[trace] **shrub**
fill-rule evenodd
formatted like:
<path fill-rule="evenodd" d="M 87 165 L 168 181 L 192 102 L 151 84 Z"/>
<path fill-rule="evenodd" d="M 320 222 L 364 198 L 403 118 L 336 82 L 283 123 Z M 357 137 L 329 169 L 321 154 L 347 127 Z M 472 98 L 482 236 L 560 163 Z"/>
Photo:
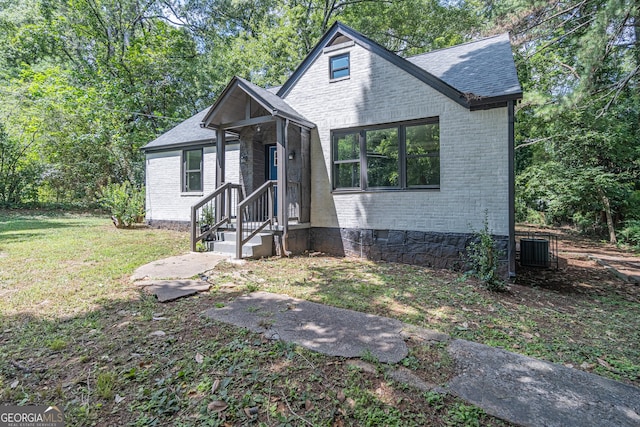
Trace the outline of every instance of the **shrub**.
<path fill-rule="evenodd" d="M 204 206 L 201 212 L 201 218 L 200 222 L 203 224 L 210 225 L 214 225 L 215 223 L 215 209 L 213 205 L 209 204 Z"/>
<path fill-rule="evenodd" d="M 144 187 L 137 188 L 127 181 L 120 184 L 111 183 L 101 188 L 98 193 L 98 201 L 102 207 L 110 211 L 114 225 L 119 228 L 131 227 L 135 223 L 142 222 L 145 214 L 145 192 Z"/>
<path fill-rule="evenodd" d="M 466 256 L 466 261 L 471 267 L 471 275 L 479 279 L 489 291 L 502 291 L 506 290 L 506 283 L 499 273 L 499 265 L 503 252 L 499 250 L 495 241 L 489 230 L 487 215 L 485 214 L 482 230 L 473 232 L 473 240 L 467 245 Z"/>
<path fill-rule="evenodd" d="M 640 220 L 627 220 L 623 229 L 619 231 L 618 236 L 621 242 L 640 250 Z"/>

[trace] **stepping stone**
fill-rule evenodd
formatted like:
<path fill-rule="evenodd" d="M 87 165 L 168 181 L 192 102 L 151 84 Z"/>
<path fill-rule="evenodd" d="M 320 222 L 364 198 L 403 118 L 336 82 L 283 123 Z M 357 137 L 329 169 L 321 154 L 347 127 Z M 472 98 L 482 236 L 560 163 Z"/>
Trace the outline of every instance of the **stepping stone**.
<path fill-rule="evenodd" d="M 182 297 L 193 295 L 199 292 L 204 292 L 209 290 L 211 286 L 209 283 L 195 280 L 164 280 L 166 281 L 145 282 L 143 285 L 146 292 L 156 296 L 159 302 L 166 302 L 175 300 Z"/>
<path fill-rule="evenodd" d="M 130 279 L 133 282 L 146 279 L 151 280 L 189 279 L 214 268 L 219 262 L 227 258 L 221 255 L 208 252 L 199 253 L 193 252 L 187 254 L 161 259 L 142 266 L 135 270 Z"/>
<path fill-rule="evenodd" d="M 578 427 L 595 425 L 616 427 L 640 425 L 640 389 L 636 387 L 578 370 L 463 340 L 452 340 L 448 350 L 461 372 L 446 385 L 449 392 L 482 408 L 489 414 L 525 427 Z"/>

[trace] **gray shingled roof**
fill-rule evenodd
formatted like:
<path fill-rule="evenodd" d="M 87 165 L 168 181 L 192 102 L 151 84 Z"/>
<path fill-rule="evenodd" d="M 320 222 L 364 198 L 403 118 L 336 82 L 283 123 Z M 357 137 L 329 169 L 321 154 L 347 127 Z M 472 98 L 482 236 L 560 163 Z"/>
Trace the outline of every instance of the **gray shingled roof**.
<path fill-rule="evenodd" d="M 464 105 L 473 105 L 474 98 L 487 100 L 505 97 L 512 99 L 519 98 L 522 92 L 517 76 L 508 34 L 504 34 L 403 59 L 386 50 L 354 30 L 340 23 L 336 22 L 283 87 L 265 89 L 239 77 L 234 78 L 224 91 L 229 91 L 235 82 L 244 90 L 259 101 L 273 114 L 288 118 L 303 124 L 312 125 L 276 93 L 282 96 L 306 69 L 305 62 L 311 62 L 321 51 L 326 41 L 331 40 L 335 32 L 343 32 L 356 39 L 366 47 L 381 55 L 442 91 Z M 221 94 L 217 103 L 191 117 L 146 145 L 142 150 L 164 149 L 179 146 L 215 141 L 215 132 L 199 127 L 208 114 L 223 99 Z M 461 97 L 460 93 L 470 95 L 467 101 L 456 99 Z"/>
<path fill-rule="evenodd" d="M 500 35 L 407 58 L 407 60 L 442 80 L 459 91 L 465 93 L 470 93 L 482 97 L 497 97 L 518 94 L 522 92 L 518 79 L 513 59 L 509 37 L 507 33 Z"/>
<path fill-rule="evenodd" d="M 215 132 L 211 130 L 201 128 L 200 123 L 210 107 L 199 112 L 193 116 L 174 127 L 146 145 L 141 149 L 146 150 L 165 148 L 176 145 L 181 145 L 189 143 L 193 143 L 215 141 Z"/>

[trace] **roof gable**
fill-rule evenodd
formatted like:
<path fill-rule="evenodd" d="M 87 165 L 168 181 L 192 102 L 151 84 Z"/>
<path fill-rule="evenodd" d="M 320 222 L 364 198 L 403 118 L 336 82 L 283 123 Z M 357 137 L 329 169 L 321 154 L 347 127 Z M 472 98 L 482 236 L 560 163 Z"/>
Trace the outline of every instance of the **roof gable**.
<path fill-rule="evenodd" d="M 520 99 L 522 93 L 518 82 L 507 34 L 500 37 L 506 37 L 506 46 L 502 38 L 493 43 L 478 44 L 470 43 L 436 51 L 430 58 L 426 54 L 407 59 L 402 58 L 353 29 L 337 21 L 325 34 L 276 94 L 284 98 L 327 47 L 338 41 L 348 38 L 360 46 L 382 57 L 459 104 L 467 108 L 480 108 L 484 105 L 490 105 L 499 101 L 503 102 L 512 99 Z M 497 61 L 503 68 L 497 74 L 495 69 L 491 70 L 488 65 Z M 482 71 L 473 73 L 472 64 L 483 64 Z M 508 75 L 507 89 L 498 76 Z M 435 61 L 444 61 L 439 68 L 430 65 Z M 483 89 L 479 93 L 464 89 L 468 87 Z M 467 84 L 474 80 L 478 80 L 482 83 L 474 86 Z M 467 66 L 462 66 L 466 59 L 473 58 Z M 465 75 L 454 77 L 456 71 Z M 491 54 L 485 57 L 484 48 Z M 492 88 L 488 91 L 483 91 L 487 88 Z M 453 49 L 453 53 L 447 52 Z"/>
<path fill-rule="evenodd" d="M 273 92 L 256 85 L 242 78 L 235 76 L 225 88 L 214 104 L 205 114 L 201 121 L 203 127 L 215 127 L 224 126 L 231 122 L 242 120 L 237 118 L 231 118 L 229 115 L 230 112 L 240 113 L 244 114 L 244 103 L 247 97 L 251 98 L 263 108 L 271 115 L 289 119 L 305 127 L 313 128 L 314 125 L 293 109 L 288 103 Z"/>

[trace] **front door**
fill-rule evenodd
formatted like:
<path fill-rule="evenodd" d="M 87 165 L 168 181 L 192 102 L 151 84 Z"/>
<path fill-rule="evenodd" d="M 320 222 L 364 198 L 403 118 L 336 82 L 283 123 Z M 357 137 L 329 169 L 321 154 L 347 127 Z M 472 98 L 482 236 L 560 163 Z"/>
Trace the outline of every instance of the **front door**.
<path fill-rule="evenodd" d="M 277 145 L 268 145 L 267 148 L 267 167 L 266 174 L 268 180 L 277 180 Z M 277 184 L 274 188 L 274 210 L 273 214 L 277 216 Z"/>

